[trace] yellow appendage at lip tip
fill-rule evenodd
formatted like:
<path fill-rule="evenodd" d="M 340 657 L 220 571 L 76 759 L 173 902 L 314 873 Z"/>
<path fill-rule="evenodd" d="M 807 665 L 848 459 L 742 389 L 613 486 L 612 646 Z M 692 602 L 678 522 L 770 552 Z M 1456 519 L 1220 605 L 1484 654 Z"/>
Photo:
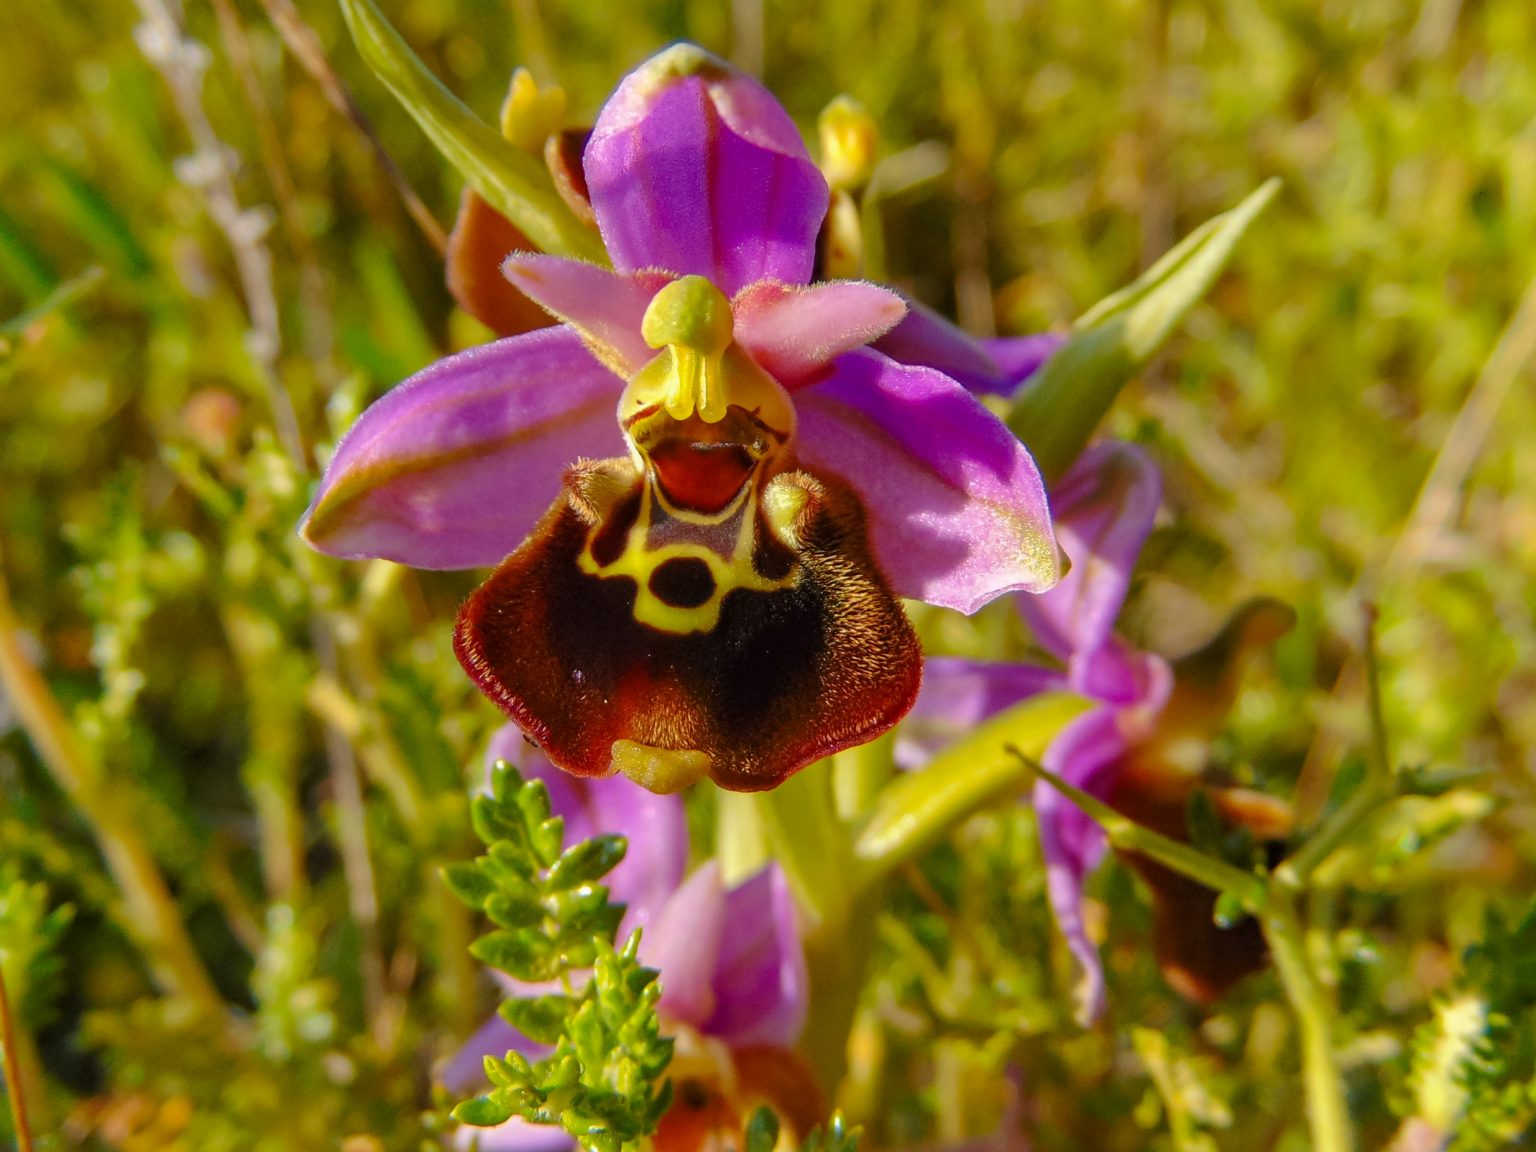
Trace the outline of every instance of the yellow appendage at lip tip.
<path fill-rule="evenodd" d="M 612 769 L 652 792 L 664 794 L 678 792 L 706 776 L 712 766 L 712 758 L 702 751 L 663 749 L 620 738 L 612 743 Z"/>

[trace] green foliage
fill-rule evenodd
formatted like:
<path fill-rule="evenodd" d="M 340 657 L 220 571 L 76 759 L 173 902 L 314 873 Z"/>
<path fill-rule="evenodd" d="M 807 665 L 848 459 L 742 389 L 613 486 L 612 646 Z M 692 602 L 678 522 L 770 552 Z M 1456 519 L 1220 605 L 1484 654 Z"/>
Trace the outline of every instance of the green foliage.
<path fill-rule="evenodd" d="M 34 1030 L 52 1022 L 57 1009 L 57 1001 L 63 990 L 63 960 L 57 948 L 75 913 L 71 905 L 50 906 L 50 897 L 46 884 L 26 882 L 11 867 L 0 869 L 0 970 L 13 1011 L 19 1012 L 21 1025 Z"/>
<path fill-rule="evenodd" d="M 612 944 L 624 907 L 609 902 L 607 889 L 596 883 L 624 858 L 625 842 L 621 837 L 600 836 L 563 848 L 563 820 L 551 816 L 548 792 L 541 781 L 524 781 L 515 768 L 500 761 L 491 774 L 491 794 L 475 797 L 472 822 L 489 851 L 474 862 L 450 866 L 443 874 L 459 898 L 484 912 L 498 928 L 477 940 L 471 950 L 483 962 L 525 982 L 569 981 L 576 969 L 593 969 L 580 994 L 516 996 L 501 1007 L 501 1015 L 535 1042 L 554 1046 L 552 1054 L 532 1062 L 517 1051 L 485 1062 L 492 1090 L 453 1109 L 454 1118 L 473 1126 L 495 1126 L 517 1115 L 536 1124 L 561 1126 L 590 1152 L 619 1152 L 652 1133 L 671 1100 L 671 1083 L 661 1082 L 672 1057 L 673 1041 L 660 1036 L 657 973 L 638 963 L 639 930 L 617 951 Z"/>
<path fill-rule="evenodd" d="M 1536 401 L 1526 364 L 1498 393 L 1493 351 L 1536 269 L 1536 12 L 1528 0 L 1129 4 L 1107 0 L 794 0 L 768 5 L 378 0 L 378 8 L 459 104 L 436 112 L 491 125 L 514 65 L 566 86 L 574 125 L 588 122 L 625 68 L 679 37 L 752 61 L 803 127 L 839 92 L 859 98 L 881 125 L 880 260 L 892 282 L 979 332 L 1066 331 L 1091 303 L 1134 283 L 1183 237 L 1277 176 L 1285 185 L 1102 426 L 1148 446 L 1166 472 L 1164 511 L 1121 626 L 1133 641 L 1171 655 L 1198 641 L 1232 604 L 1261 591 L 1294 603 L 1302 621 L 1271 669 L 1255 668 L 1216 747 L 1191 750 L 1235 783 L 1302 799 L 1302 832 L 1367 728 L 1349 670 L 1362 591 L 1378 604 L 1385 708 L 1395 756 L 1454 786 L 1406 791 L 1337 844 L 1301 902 L 1362 1147 L 1388 1147 L 1399 1119 L 1442 1122 L 1470 1149 L 1505 1147 L 1530 1120 L 1531 1009 L 1513 982 L 1533 943 L 1484 913 L 1536 882 L 1529 751 L 1535 746 Z M 194 148 L 165 80 L 135 44 L 139 4 L 13 4 L 1 52 L 0 243 L 0 562 L 20 644 L 40 670 L 96 776 L 98 800 L 135 829 L 227 1011 L 205 1018 L 161 989 L 111 865 L 118 849 L 57 783 L 6 693 L 0 701 L 0 852 L 13 950 L 32 953 L 25 1005 L 51 1097 L 85 1146 L 196 1152 L 358 1147 L 420 1152 L 433 1065 L 483 1022 L 470 919 L 438 877 L 472 852 L 466 794 L 496 715 L 464 681 L 447 636 L 472 576 L 333 562 L 307 553 L 292 532 L 326 456 L 363 406 L 435 355 L 483 338 L 444 293 L 442 260 L 404 210 L 368 138 L 289 49 L 266 4 L 179 5 L 204 63 L 198 93 L 270 269 L 281 334 L 273 369 L 299 417 L 304 460 L 278 448 L 238 264 L 181 160 Z M 992 809 L 903 822 L 943 800 L 942 776 L 903 788 L 923 803 L 874 809 L 866 848 L 910 850 L 873 917 L 876 946 L 847 1088 L 879 1147 L 1024 1134 L 1036 1147 L 1135 1152 L 1174 1140 L 1173 1115 L 1137 1050 L 1133 1024 L 1168 1037 L 1168 1073 L 1189 1116 L 1188 1076 L 1231 1124 L 1193 1123 L 1225 1149 L 1307 1148 L 1294 1030 L 1273 975 L 1258 975 L 1212 1006 L 1188 1005 L 1160 977 L 1145 890 L 1113 859 L 1091 881 L 1087 912 L 1109 979 L 1109 1018 L 1083 1030 L 1070 1014 L 1074 969 L 1052 924 L 1034 831 L 1008 764 Z M 296 0 L 317 49 L 435 219 L 452 219 L 461 179 L 363 57 L 332 0 Z M 604 914 L 585 881 L 559 898 L 497 904 L 507 962 L 538 972 L 599 953 L 576 926 Z M 927 650 L 987 660 L 1037 655 L 1009 606 L 971 616 L 916 610 Z M 564 988 L 507 1008 L 522 1028 L 552 1040 L 588 1001 Z M 1451 430 L 1481 427 L 1461 465 L 1424 491 Z M 1201 846 L 1246 867 L 1250 848 L 1204 828 Z M 1007 1110 L 1011 1068 L 1027 1108 Z"/>
<path fill-rule="evenodd" d="M 1453 1152 L 1497 1152 L 1536 1128 L 1536 905 L 1533 901 L 1516 924 L 1510 927 L 1496 909 L 1488 910 L 1484 938 L 1466 952 L 1455 984 L 1435 998 L 1432 1018 L 1415 1032 L 1410 1056 L 1409 1094 L 1404 1109 L 1439 1133 L 1447 1135 Z"/>

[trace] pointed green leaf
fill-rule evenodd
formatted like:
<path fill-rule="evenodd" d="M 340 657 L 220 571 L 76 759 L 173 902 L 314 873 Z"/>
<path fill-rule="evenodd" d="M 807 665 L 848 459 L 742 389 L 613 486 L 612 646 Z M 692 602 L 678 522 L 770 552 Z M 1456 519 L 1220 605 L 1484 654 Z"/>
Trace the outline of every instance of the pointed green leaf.
<path fill-rule="evenodd" d="M 375 74 L 385 83 L 464 179 L 544 252 L 607 264 L 607 257 L 597 233 L 576 219 L 557 194 L 547 171 L 537 158 L 518 149 L 479 118 L 445 87 L 418 58 L 372 0 L 341 0 L 342 9 L 359 51 Z"/>
<path fill-rule="evenodd" d="M 933 759 L 924 770 L 896 779 L 881 795 L 854 845 L 859 883 L 866 883 L 887 872 L 931 844 L 961 819 L 1026 785 L 1031 773 L 1012 748 L 1038 759 L 1061 730 L 1090 706 L 1088 701 L 1073 695 L 1051 693 L 1032 697 L 998 714 Z"/>
<path fill-rule="evenodd" d="M 745 1134 L 745 1152 L 772 1152 L 777 1142 L 779 1133 L 779 1122 L 772 1110 L 766 1107 L 760 1107 L 752 1115 L 748 1123 Z"/>
<path fill-rule="evenodd" d="M 442 875 L 450 890 L 464 903 L 475 908 L 482 908 L 487 900 L 496 893 L 496 884 L 477 862 L 455 862 L 442 869 Z"/>
<path fill-rule="evenodd" d="M 1131 285 L 1101 301 L 1076 321 L 1071 339 L 1055 353 L 1017 399 L 1007 423 L 1029 449 L 1048 482 L 1063 473 L 1078 456 L 1121 388 L 1158 350 L 1195 303 L 1205 295 L 1228 264 L 1239 240 L 1277 194 L 1281 183 L 1272 178 L 1233 209 L 1202 224 Z"/>
<path fill-rule="evenodd" d="M 493 1127 L 506 1122 L 515 1114 L 515 1109 L 509 1104 L 503 1103 L 493 1096 L 481 1096 L 460 1103 L 452 1111 L 453 1118 L 464 1124 L 476 1127 Z"/>
<path fill-rule="evenodd" d="M 541 996 L 505 1001 L 500 1008 L 500 1016 L 536 1043 L 555 1045 L 563 1033 L 566 1022 L 578 1003 L 572 998 L 560 995 Z"/>
<path fill-rule="evenodd" d="M 601 835 L 584 841 L 565 851 L 549 870 L 545 890 L 553 892 L 565 891 L 598 880 L 614 868 L 624 857 L 628 844 L 623 836 Z"/>

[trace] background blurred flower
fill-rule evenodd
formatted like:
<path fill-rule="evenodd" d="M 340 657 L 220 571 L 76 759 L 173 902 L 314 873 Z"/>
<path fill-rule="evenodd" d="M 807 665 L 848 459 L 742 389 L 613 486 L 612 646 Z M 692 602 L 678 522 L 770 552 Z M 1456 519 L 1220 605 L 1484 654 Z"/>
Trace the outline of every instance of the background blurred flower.
<path fill-rule="evenodd" d="M 1036 640 L 1062 666 L 1010 665 L 934 657 L 927 662 L 925 683 L 901 755 L 910 766 L 921 761 L 939 742 L 1030 695 L 1062 690 L 1088 697 L 1097 705 L 1067 726 L 1046 751 L 1044 767 L 1164 834 L 1187 839 L 1185 807 L 1201 779 L 1204 750 L 1223 722 L 1235 684 L 1235 658 L 1250 646 L 1272 640 L 1289 618 L 1282 607 L 1267 602 L 1238 616 L 1235 633 L 1218 637 L 1216 652 L 1203 651 L 1171 667 L 1162 657 L 1135 648 L 1113 633 L 1139 553 L 1152 527 L 1161 496 L 1160 474 L 1142 450 L 1128 443 L 1103 442 L 1089 449 L 1056 485 L 1053 497 L 1057 535 L 1072 565 L 1056 589 L 1016 601 Z M 1263 943 L 1251 922 L 1221 931 L 1212 923 L 1215 895 L 1139 857 L 1133 861 L 1152 887 L 1158 912 L 1156 932 L 1160 965 L 1179 991 L 1198 999 L 1211 999 L 1264 960 Z M 1089 938 L 1082 910 L 1084 880 L 1102 858 L 1106 839 L 1099 825 L 1043 780 L 1033 792 L 1051 907 L 1081 972 L 1079 1015 L 1092 1020 L 1103 1010 L 1105 981 L 1097 950 Z M 1244 789 L 1213 789 L 1212 795 L 1225 816 L 1268 840 L 1288 831 L 1288 813 L 1281 802 Z"/>

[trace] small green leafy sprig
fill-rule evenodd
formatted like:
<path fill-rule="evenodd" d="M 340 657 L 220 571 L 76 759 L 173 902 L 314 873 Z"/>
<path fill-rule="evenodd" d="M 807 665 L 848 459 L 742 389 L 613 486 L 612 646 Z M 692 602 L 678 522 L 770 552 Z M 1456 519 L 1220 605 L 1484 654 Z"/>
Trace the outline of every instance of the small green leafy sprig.
<path fill-rule="evenodd" d="M 472 807 L 473 827 L 489 848 L 484 856 L 445 869 L 446 882 L 461 899 L 484 912 L 496 927 L 470 948 L 479 960 L 523 982 L 563 981 L 565 992 L 512 998 L 501 1006 L 501 1015 L 533 1041 L 554 1047 L 551 1054 L 534 1062 L 517 1052 L 485 1060 L 491 1091 L 456 1106 L 453 1117 L 472 1126 L 494 1126 L 517 1116 L 540 1125 L 560 1126 L 590 1152 L 621 1152 L 654 1132 L 671 1099 L 671 1083 L 662 1079 L 671 1059 L 673 1042 L 659 1034 L 657 971 L 643 967 L 637 959 L 638 930 L 617 950 L 613 941 L 624 910 L 598 881 L 624 858 L 625 839 L 603 834 L 564 849 L 564 821 L 551 813 L 548 791 L 540 781 L 525 781 L 514 767 L 500 761 L 492 773 L 491 794 L 477 797 Z M 592 975 L 580 992 L 571 991 L 571 973 L 589 968 Z"/>
<path fill-rule="evenodd" d="M 1516 925 L 1510 927 L 1495 908 L 1488 911 L 1484 938 L 1465 953 L 1461 972 L 1451 988 L 1436 998 L 1434 1017 L 1417 1031 L 1412 1045 L 1410 1082 L 1413 1113 L 1437 1132 L 1450 1136 L 1448 1146 L 1456 1152 L 1489 1152 L 1506 1147 L 1536 1127 L 1536 902 L 1532 902 Z"/>
<path fill-rule="evenodd" d="M 799 1145 L 799 1152 L 857 1152 L 862 1129 L 848 1128 L 841 1112 L 836 1112 L 826 1126 L 813 1129 Z M 779 1145 L 780 1124 L 775 1114 L 769 1108 L 761 1107 L 750 1117 L 745 1132 L 744 1152 L 773 1152 Z"/>

